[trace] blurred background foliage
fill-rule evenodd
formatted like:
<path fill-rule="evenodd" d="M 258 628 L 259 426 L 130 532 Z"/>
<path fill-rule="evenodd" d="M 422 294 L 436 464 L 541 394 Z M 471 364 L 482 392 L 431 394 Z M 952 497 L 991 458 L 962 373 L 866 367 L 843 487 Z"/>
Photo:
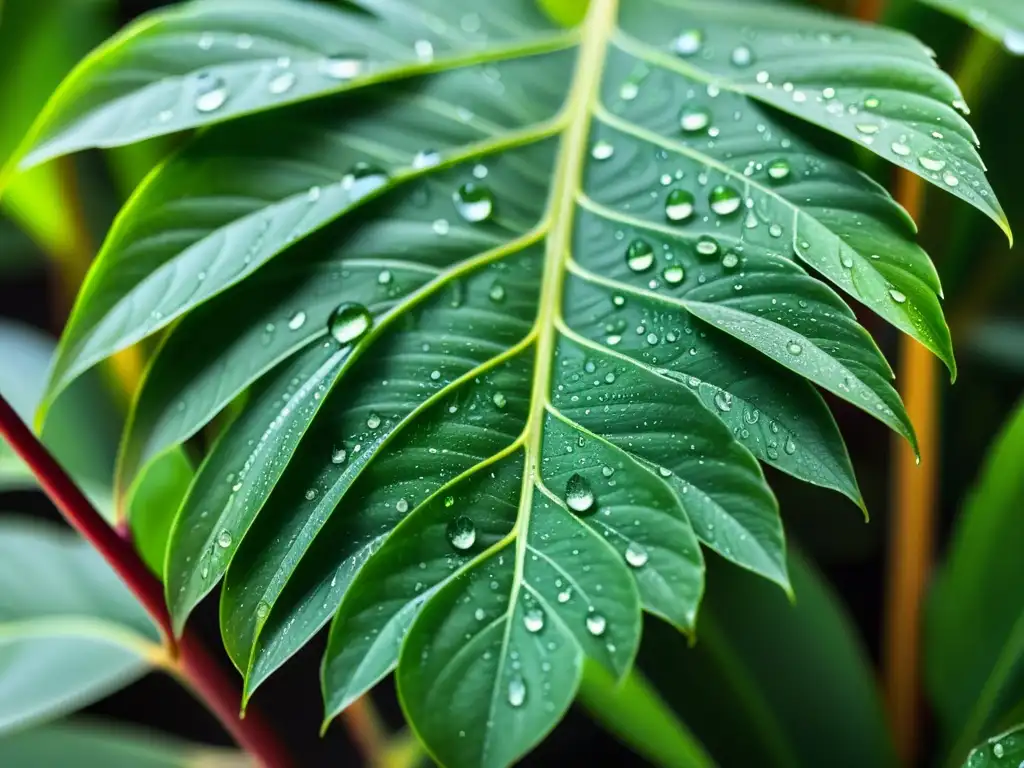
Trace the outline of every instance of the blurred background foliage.
<path fill-rule="evenodd" d="M 715 562 L 695 644 L 650 618 L 639 663 L 650 687 L 660 693 L 722 766 L 883 766 L 897 763 L 877 684 L 885 598 L 891 460 L 884 426 L 832 398 L 873 519 L 866 525 L 853 503 L 770 471 L 792 546 L 795 605 L 766 583 Z M 927 193 L 920 238 L 941 271 L 959 362 L 960 380 L 940 387 L 941 439 L 922 459 L 939 467 L 938 539 L 940 559 L 926 618 L 925 679 L 931 716 L 915 736 L 919 765 L 960 765 L 971 746 L 1024 720 L 1024 572 L 1019 551 L 1024 538 L 1024 409 L 1018 404 L 1024 383 L 1024 271 L 1002 234 L 979 213 L 937 190 Z M 0 766 L 73 765 L 160 766 L 239 765 L 239 754 L 180 742 L 228 743 L 212 720 L 166 677 L 143 674 L 160 666 L 159 651 L 139 616 L 100 608 L 58 554 L 75 545 L 48 528 L 24 527 L 21 518 L 58 519 L 9 448 L 0 443 L 0 549 L 14 537 L 44 573 L 32 609 L 0 598 Z M 129 193 L 181 137 L 53 161 L 17 178 L 0 204 L 0 392 L 30 421 L 57 338 L 100 239 Z M 129 20 L 161 3 L 150 0 L 0 0 L 0 167 L 4 164 L 58 83 L 82 56 Z M 993 184 L 1016 231 L 1024 233 L 1024 153 L 1019 142 L 1024 61 L 930 6 L 910 0 L 888 2 L 884 20 L 922 38 L 971 95 L 972 117 Z M 126 406 L 153 341 L 119 355 L 73 385 L 49 420 L 43 440 L 104 513 L 111 513 L 111 473 Z M 307 765 L 342 763 L 357 753 L 338 728 L 320 741 L 316 673 L 320 642 L 309 645 L 284 675 L 276 676 L 258 697 Z M 673 758 L 636 742 L 642 718 L 609 719 L 609 707 L 585 700 L 527 762 L 641 762 L 609 733 L 619 733 L 651 761 L 673 765 Z M 38 689 L 58 672 L 69 646 L 38 640 L 55 623 L 75 637 L 91 638 L 105 664 L 80 663 L 76 694 L 38 701 L 33 724 L 3 717 L 4 690 L 21 673 Z M 139 544 L 147 563 L 158 569 L 163 554 L 160 504 L 174 504 L 192 475 L 187 455 L 177 452 L 151 470 L 134 491 Z M 797 124 L 810 139 L 890 185 L 893 171 L 838 139 Z M 1020 765 L 1016 734 L 975 754 L 971 765 Z M 860 317 L 892 361 L 896 358 L 897 333 L 866 313 Z M 0 560 L 0 595 L 15 594 L 26 572 Z M 373 695 L 389 723 L 401 725 L 391 686 L 383 685 Z M 84 549 L 74 555 L 93 577 L 106 566 Z M 851 14 L 862 4 L 845 0 L 823 0 L 812 4 Z M 606 696 L 628 713 L 631 692 L 606 686 Z M 82 706 L 90 724 L 62 722 Z M 215 617 L 201 614 L 198 622 L 215 637 Z M 78 620 L 106 614 L 106 630 Z M 389 753 L 391 764 L 407 764 L 408 750 Z M 157 729 L 174 736 L 171 742 L 135 728 Z M 111 729 L 110 718 L 135 725 Z M 590 708 L 607 732 L 586 716 Z"/>

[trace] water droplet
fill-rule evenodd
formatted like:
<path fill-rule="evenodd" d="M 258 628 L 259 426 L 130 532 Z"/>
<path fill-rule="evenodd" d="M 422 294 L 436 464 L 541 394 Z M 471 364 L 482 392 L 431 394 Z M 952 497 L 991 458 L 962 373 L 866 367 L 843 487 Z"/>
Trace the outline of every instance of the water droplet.
<path fill-rule="evenodd" d="M 904 143 L 900 142 L 893 142 L 891 145 L 891 149 L 893 153 L 899 156 L 906 156 L 910 154 L 910 147 Z"/>
<path fill-rule="evenodd" d="M 888 292 L 893 301 L 899 304 L 905 303 L 907 299 L 906 295 L 898 290 L 894 289 L 890 289 Z"/>
<path fill-rule="evenodd" d="M 311 488 L 306 491 L 304 495 L 306 500 L 312 501 L 316 499 L 317 495 L 316 489 Z"/>
<path fill-rule="evenodd" d="M 500 392 L 496 392 L 492 397 L 492 401 L 495 406 L 500 409 L 504 409 L 507 404 L 507 399 L 505 395 Z"/>
<path fill-rule="evenodd" d="M 398 512 L 403 514 L 407 512 L 409 508 L 409 502 L 404 498 L 400 498 L 396 503 L 396 509 Z"/>
<path fill-rule="evenodd" d="M 344 463 L 347 457 L 347 452 L 344 448 L 340 447 L 335 447 L 332 451 L 331 459 L 333 464 L 340 464 Z"/>
<path fill-rule="evenodd" d="M 378 277 L 377 281 L 379 285 L 387 285 L 392 282 L 393 276 L 390 270 L 385 269 L 378 273 Z"/>
<path fill-rule="evenodd" d="M 740 45 L 733 49 L 730 58 L 732 65 L 739 67 L 746 67 L 751 65 L 755 59 L 750 48 L 744 45 Z"/>
<path fill-rule="evenodd" d="M 508 686 L 508 701 L 511 706 L 517 708 L 524 704 L 526 696 L 526 687 L 525 682 L 521 675 L 515 674 L 510 680 Z"/>
<path fill-rule="evenodd" d="M 565 500 L 568 507 L 577 514 L 584 515 L 592 513 L 596 507 L 594 494 L 587 480 L 575 472 L 567 482 L 565 492 Z"/>
<path fill-rule="evenodd" d="M 668 219 L 675 222 L 680 222 L 688 220 L 693 214 L 694 210 L 694 196 L 689 192 L 682 189 L 674 189 L 667 194 L 665 212 Z"/>
<path fill-rule="evenodd" d="M 739 257 L 735 253 L 729 252 L 724 255 L 721 262 L 723 267 L 727 269 L 733 269 L 739 264 Z"/>
<path fill-rule="evenodd" d="M 214 37 L 210 32 L 205 32 L 198 38 L 198 47 L 203 50 L 209 50 L 214 45 Z"/>
<path fill-rule="evenodd" d="M 268 84 L 268 90 L 271 94 L 278 95 L 284 94 L 294 86 L 297 78 L 294 72 L 287 71 L 279 74 L 272 78 Z"/>
<path fill-rule="evenodd" d="M 639 93 L 639 84 L 631 79 L 622 83 L 619 92 L 620 98 L 625 101 L 631 101 L 636 98 Z"/>
<path fill-rule="evenodd" d="M 379 415 L 375 413 L 371 413 L 366 422 L 369 429 L 377 429 L 381 423 L 381 419 Z"/>
<path fill-rule="evenodd" d="M 256 615 L 258 619 L 262 620 L 266 618 L 269 614 L 270 608 L 269 604 L 261 600 L 257 605 L 256 611 Z"/>
<path fill-rule="evenodd" d="M 927 170 L 933 172 L 937 172 L 941 171 L 945 168 L 946 164 L 944 160 L 926 155 L 921 155 L 918 160 L 921 166 Z"/>
<path fill-rule="evenodd" d="M 433 60 L 434 54 L 434 48 L 432 42 L 423 38 L 414 42 L 414 49 L 418 59 L 423 62 L 429 62 Z"/>
<path fill-rule="evenodd" d="M 695 249 L 699 255 L 707 257 L 714 257 L 719 251 L 719 244 L 714 238 L 704 235 L 699 238 L 696 244 Z"/>
<path fill-rule="evenodd" d="M 287 325 L 290 330 L 298 330 L 305 324 L 306 318 L 306 313 L 300 310 L 294 314 L 289 320 Z"/>
<path fill-rule="evenodd" d="M 701 48 L 703 41 L 703 35 L 701 31 L 696 29 L 690 29 L 684 31 L 673 40 L 672 49 L 679 57 L 688 57 L 697 53 Z"/>
<path fill-rule="evenodd" d="M 859 123 L 854 126 L 858 132 L 864 135 L 872 136 L 878 133 L 880 129 L 879 125 L 872 123 Z"/>
<path fill-rule="evenodd" d="M 365 196 L 384 185 L 388 179 L 387 174 L 382 168 L 361 161 L 354 164 L 350 170 L 342 177 L 341 184 L 351 197 L 357 199 Z"/>
<path fill-rule="evenodd" d="M 725 412 L 731 411 L 732 405 L 732 396 L 730 393 L 719 390 L 714 397 L 714 402 L 716 406 L 720 411 Z"/>
<path fill-rule="evenodd" d="M 594 145 L 591 153 L 593 158 L 601 161 L 609 159 L 614 155 L 614 147 L 608 141 L 602 140 L 598 140 Z"/>
<path fill-rule="evenodd" d="M 767 170 L 769 178 L 775 181 L 782 181 L 790 176 L 791 169 L 788 163 L 782 159 L 778 159 L 769 164 Z"/>
<path fill-rule="evenodd" d="M 487 187 L 471 182 L 462 185 L 453 195 L 453 201 L 458 212 L 463 219 L 472 223 L 477 223 L 485 221 L 492 215 L 494 208 L 494 197 Z"/>
<path fill-rule="evenodd" d="M 597 613 L 590 613 L 586 619 L 586 627 L 589 633 L 594 636 L 601 636 L 605 631 L 607 623 L 604 617 Z"/>
<path fill-rule="evenodd" d="M 435 220 L 432 224 L 433 231 L 438 235 L 442 236 L 447 235 L 450 229 L 450 223 L 444 218 Z"/>
<path fill-rule="evenodd" d="M 951 187 L 955 187 L 959 185 L 959 180 L 956 176 L 948 172 L 943 175 L 943 179 L 944 183 Z"/>
<path fill-rule="evenodd" d="M 711 113 L 706 109 L 699 107 L 687 107 L 680 113 L 680 125 L 683 131 L 691 133 L 703 130 L 707 128 L 711 121 Z"/>
<path fill-rule="evenodd" d="M 194 105 L 196 111 L 203 113 L 213 112 L 221 108 L 226 102 L 228 98 L 228 92 L 226 84 L 223 78 L 206 73 L 202 73 L 197 78 L 197 87 Z"/>
<path fill-rule="evenodd" d="M 830 100 L 836 97 L 836 90 L 831 87 L 827 87 L 822 90 L 822 98 L 825 100 Z"/>
<path fill-rule="evenodd" d="M 635 239 L 628 246 L 626 250 L 626 259 L 629 269 L 635 272 L 643 272 L 651 268 L 654 262 L 654 254 L 653 249 L 647 241 L 640 239 Z"/>
<path fill-rule="evenodd" d="M 251 48 L 254 42 L 252 36 L 245 34 L 240 34 L 236 39 L 235 46 L 241 50 L 247 50 Z"/>
<path fill-rule="evenodd" d="M 732 187 L 724 185 L 714 187 L 709 196 L 709 202 L 712 209 L 715 213 L 721 216 L 725 216 L 733 214 L 741 207 L 742 199 L 740 193 Z"/>
<path fill-rule="evenodd" d="M 787 350 L 790 354 L 795 355 L 800 355 L 803 350 L 802 345 L 794 341 L 787 344 Z"/>
<path fill-rule="evenodd" d="M 493 301 L 497 303 L 504 301 L 506 293 L 503 285 L 496 281 L 491 287 L 489 293 L 489 298 Z"/>
<path fill-rule="evenodd" d="M 422 169 L 436 166 L 441 160 L 441 156 L 439 152 L 435 150 L 421 150 L 413 157 L 412 166 L 415 169 Z"/>
<path fill-rule="evenodd" d="M 344 81 L 350 80 L 360 75 L 363 69 L 363 61 L 359 59 L 344 57 L 331 58 L 324 58 L 319 65 L 319 71 L 324 75 L 332 79 Z"/>
<path fill-rule="evenodd" d="M 791 436 L 786 439 L 784 446 L 784 450 L 787 455 L 793 455 L 796 451 L 797 446 Z"/>
<path fill-rule="evenodd" d="M 878 108 L 880 104 L 880 100 L 876 97 L 867 97 L 863 102 L 865 109 L 874 109 Z"/>
<path fill-rule="evenodd" d="M 664 280 L 671 285 L 678 285 L 684 280 L 685 274 L 684 268 L 679 265 L 670 265 L 664 269 L 662 275 Z"/>
<path fill-rule="evenodd" d="M 447 534 L 449 541 L 454 548 L 463 551 L 470 549 L 474 544 L 476 540 L 476 530 L 473 522 L 468 516 L 460 515 L 452 520 L 447 527 Z"/>
<path fill-rule="evenodd" d="M 225 549 L 231 546 L 233 540 L 231 533 L 225 529 L 220 531 L 217 537 L 217 542 L 218 546 Z"/>
<path fill-rule="evenodd" d="M 778 223 L 773 223 L 769 228 L 769 233 L 771 237 L 775 238 L 779 238 L 783 233 L 783 228 Z"/>
<path fill-rule="evenodd" d="M 368 331 L 372 324 L 372 317 L 367 309 L 363 305 L 352 303 L 343 303 L 333 311 L 328 322 L 328 329 L 332 337 L 340 344 L 347 345 L 355 343 Z"/>
<path fill-rule="evenodd" d="M 533 608 L 526 611 L 523 618 L 524 625 L 527 630 L 532 633 L 538 633 L 543 629 L 545 621 L 545 616 L 542 610 L 538 608 Z"/>
<path fill-rule="evenodd" d="M 625 552 L 625 559 L 628 565 L 634 568 L 639 568 L 644 566 L 648 561 L 649 557 L 647 551 L 638 544 L 631 542 L 628 546 Z"/>

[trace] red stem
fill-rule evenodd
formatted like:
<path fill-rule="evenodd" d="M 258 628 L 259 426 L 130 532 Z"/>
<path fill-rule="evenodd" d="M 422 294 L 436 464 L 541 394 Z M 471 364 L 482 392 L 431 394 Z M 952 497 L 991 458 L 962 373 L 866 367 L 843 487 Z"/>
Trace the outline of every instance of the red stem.
<path fill-rule="evenodd" d="M 217 718 L 238 744 L 268 768 L 290 768 L 293 764 L 285 749 L 259 713 L 250 707 L 246 719 L 240 719 L 240 692 L 195 634 L 187 629 L 176 645 L 160 582 L 147 568 L 132 546 L 129 537 L 123 537 L 102 518 L 82 492 L 2 396 L 0 396 L 0 433 L 30 467 L 43 489 L 67 521 L 99 552 L 138 599 L 162 631 L 177 673 L 183 681 Z"/>

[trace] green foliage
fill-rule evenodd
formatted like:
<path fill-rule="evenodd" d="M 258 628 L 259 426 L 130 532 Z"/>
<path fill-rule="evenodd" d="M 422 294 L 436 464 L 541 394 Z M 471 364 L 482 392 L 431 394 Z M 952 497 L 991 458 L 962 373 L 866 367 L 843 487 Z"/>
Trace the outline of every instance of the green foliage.
<path fill-rule="evenodd" d="M 131 595 L 91 546 L 51 526 L 4 517 L 0 521 L 0 675 L 0 734 L 63 715 L 102 697 L 144 673 L 160 649 L 156 630 Z"/>
<path fill-rule="evenodd" d="M 964 768 L 1017 768 L 1024 760 L 1024 727 L 1019 726 L 1011 730 L 993 737 L 972 750 L 964 764 Z"/>
<path fill-rule="evenodd" d="M 921 0 L 924 2 L 962 19 L 986 34 L 1001 42 L 1007 50 L 1016 55 L 1024 55 L 1024 6 L 1017 0 Z"/>
<path fill-rule="evenodd" d="M 835 678 L 865 735 L 845 752 L 875 766 L 890 762 L 862 662 L 828 596 L 802 568 L 790 573 L 778 507 L 758 462 L 863 503 L 839 430 L 816 386 L 866 411 L 915 444 L 885 358 L 835 287 L 933 351 L 956 373 L 936 270 L 914 240 L 915 225 L 883 188 L 811 143 L 825 131 L 844 137 L 962 198 L 1010 231 L 978 157 L 959 91 L 921 44 L 903 34 L 774 3 L 593 0 L 578 27 L 580 3 L 509 0 L 493 7 L 468 0 L 369 0 L 337 5 L 281 0 L 198 0 L 151 14 L 87 57 L 57 91 L 17 156 L 25 167 L 82 149 L 119 146 L 202 127 L 136 190 L 113 226 L 76 304 L 59 349 L 42 413 L 86 370 L 156 332 L 164 336 L 136 397 L 122 444 L 117 483 L 148 564 L 162 570 L 176 628 L 221 581 L 220 630 L 249 695 L 332 619 L 322 678 L 328 720 L 396 668 L 402 706 L 429 751 L 445 765 L 501 766 L 516 761 L 554 726 L 573 700 L 587 663 L 614 681 L 627 676 L 639 645 L 642 609 L 708 644 L 753 715 L 773 763 L 826 759 L 838 749 L 826 726 L 811 728 L 790 744 L 792 698 L 778 668 L 739 669 L 758 634 L 742 624 L 759 616 L 820 680 Z M 705 588 L 704 547 L 741 567 L 715 574 L 744 609 L 699 609 Z M 231 407 L 195 476 L 180 447 Z M 813 607 L 778 625 L 774 618 L 795 584 Z"/>
<path fill-rule="evenodd" d="M 927 680 L 953 759 L 961 758 L 982 734 L 999 726 L 997 718 L 1024 698 L 1024 681 L 1021 677 L 1024 661 L 1024 575 L 1016 558 L 1007 555 L 1008 543 L 1024 540 L 1024 522 L 1020 513 L 1024 502 L 1024 476 L 1020 471 L 1020 458 L 1024 449 L 1024 406 L 1020 407 L 994 444 L 974 490 L 965 503 L 948 557 L 931 593 L 927 629 Z"/>

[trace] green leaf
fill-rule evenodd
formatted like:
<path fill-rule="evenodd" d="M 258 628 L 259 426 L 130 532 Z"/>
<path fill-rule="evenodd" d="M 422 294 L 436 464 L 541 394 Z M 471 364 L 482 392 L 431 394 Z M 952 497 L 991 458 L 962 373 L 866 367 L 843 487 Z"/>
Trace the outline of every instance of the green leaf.
<path fill-rule="evenodd" d="M 886 152 L 885 146 L 905 140 L 912 153 L 892 158 L 934 176 L 996 215 L 967 127 L 946 102 L 958 94 L 919 45 L 905 36 L 778 5 L 596 0 L 579 29 L 559 28 L 529 0 L 483 9 L 468 0 L 362 0 L 357 6 L 205 0 L 153 14 L 80 67 L 42 117 L 43 155 L 209 124 L 146 181 L 118 218 L 73 312 L 52 377 L 51 398 L 85 369 L 129 343 L 169 329 L 135 402 L 119 465 L 120 489 L 234 403 L 245 403 L 205 456 L 172 527 L 165 569 L 168 602 L 177 628 L 221 580 L 221 629 L 228 654 L 245 675 L 247 696 L 334 617 L 323 672 L 328 716 L 396 668 L 403 704 L 428 748 L 449 765 L 501 765 L 518 758 L 555 725 L 575 694 L 585 657 L 623 676 L 637 647 L 641 607 L 692 634 L 704 586 L 703 546 L 790 591 L 782 525 L 757 460 L 862 502 L 842 439 L 815 385 L 863 409 L 914 441 L 885 360 L 844 301 L 807 266 L 954 364 L 935 269 L 913 240 L 913 224 L 883 189 L 790 132 L 771 105 Z M 949 138 L 938 147 L 923 123 L 941 120 Z M 444 719 L 436 704 L 441 694 L 459 703 Z"/>
<path fill-rule="evenodd" d="M 655 621 L 647 624 L 639 665 L 720 766 L 757 764 L 774 768 L 812 766 L 860 767 L 897 765 L 870 662 L 853 623 L 830 586 L 798 552 L 790 552 L 789 569 L 797 601 L 790 603 L 776 590 L 734 568 L 710 567 L 709 591 L 698 622 L 696 645 L 691 648 L 671 629 Z"/>
<path fill-rule="evenodd" d="M 164 574 L 165 558 L 171 528 L 180 505 L 194 477 L 194 470 L 184 451 L 176 448 L 163 454 L 148 465 L 131 489 L 127 505 L 129 522 L 135 547 L 145 562 L 153 572 L 160 575 Z"/>
<path fill-rule="evenodd" d="M 1016 0 L 921 0 L 923 2 L 964 20 L 982 32 L 1002 43 L 1009 52 L 1018 55 L 1024 55 L 1024 7 Z"/>
<path fill-rule="evenodd" d="M 97 700 L 142 675 L 162 652 L 155 627 L 122 583 L 89 545 L 57 527 L 9 518 L 0 518 L 0 649 L 0 734 L 56 717 Z"/>
<path fill-rule="evenodd" d="M 586 664 L 579 699 L 593 717 L 621 739 L 627 742 L 637 753 L 647 757 L 657 765 L 675 768 L 703 768 L 715 765 L 702 746 L 689 730 L 670 710 L 639 671 L 635 670 L 621 684 L 596 665 Z"/>
<path fill-rule="evenodd" d="M 0 738 L 0 763 L 21 768 L 52 768 L 56 766 L 74 765 L 78 768 L 242 768 L 251 764 L 242 753 L 231 750 L 208 747 L 189 743 L 125 725 L 85 723 L 72 721 L 35 728 Z"/>
<path fill-rule="evenodd" d="M 1024 680 L 1021 676 L 1024 660 L 1024 579 L 1013 558 L 1006 555 L 1007 542 L 1019 541 L 1024 534 L 1020 513 L 1024 498 L 1024 481 L 1019 470 L 1020 455 L 1024 447 L 1024 405 L 1019 406 L 993 445 L 977 482 L 964 505 L 947 559 L 934 583 L 929 599 L 926 629 L 926 678 L 947 745 L 951 745 L 951 760 L 960 760 L 985 731 L 997 727 L 994 719 L 1024 694 Z"/>
<path fill-rule="evenodd" d="M 977 746 L 972 750 L 963 764 L 963 768 L 1018 768 L 1021 762 L 1024 762 L 1024 726 L 1018 726 L 1010 730 L 989 739 L 984 743 Z"/>

